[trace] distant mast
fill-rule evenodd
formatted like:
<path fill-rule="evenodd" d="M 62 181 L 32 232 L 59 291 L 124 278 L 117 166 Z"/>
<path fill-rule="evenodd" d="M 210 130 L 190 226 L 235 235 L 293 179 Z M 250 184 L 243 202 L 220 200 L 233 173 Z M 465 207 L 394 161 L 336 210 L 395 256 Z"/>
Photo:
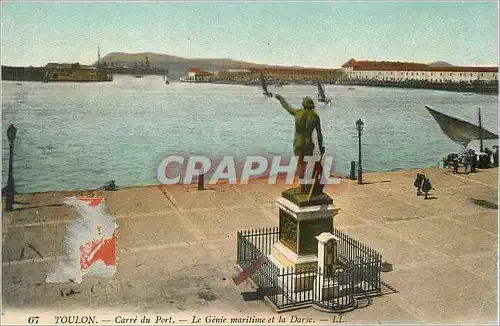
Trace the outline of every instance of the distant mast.
<path fill-rule="evenodd" d="M 98 59 L 97 66 L 99 69 L 100 65 L 101 58 L 100 51 L 100 45 L 98 45 Z"/>
<path fill-rule="evenodd" d="M 482 109 L 478 108 L 478 116 L 480 132 L 480 152 L 483 152 L 483 140 L 482 123 L 481 114 L 481 110 Z"/>

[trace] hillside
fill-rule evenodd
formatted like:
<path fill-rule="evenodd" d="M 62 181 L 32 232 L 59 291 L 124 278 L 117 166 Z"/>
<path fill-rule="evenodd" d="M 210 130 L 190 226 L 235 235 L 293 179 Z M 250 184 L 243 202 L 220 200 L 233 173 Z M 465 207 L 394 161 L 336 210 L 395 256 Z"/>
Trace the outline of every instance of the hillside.
<path fill-rule="evenodd" d="M 437 62 L 430 63 L 429 66 L 432 67 L 452 67 L 455 66 L 447 62 L 441 61 L 435 61 Z"/>
<path fill-rule="evenodd" d="M 168 55 L 169 54 L 160 54 L 148 52 L 140 53 L 132 53 L 114 52 L 106 55 L 100 60 L 108 65 L 112 63 L 115 65 L 133 67 L 137 64 L 139 66 L 146 61 L 146 57 L 147 57 L 152 68 L 167 69 L 169 70 L 169 75 L 174 78 L 186 75 L 187 70 L 192 67 L 210 71 L 229 69 L 239 69 L 253 67 L 266 67 L 269 65 L 251 63 L 242 61 L 237 61 L 230 59 L 209 58 L 205 59 L 190 58 L 186 58 Z"/>

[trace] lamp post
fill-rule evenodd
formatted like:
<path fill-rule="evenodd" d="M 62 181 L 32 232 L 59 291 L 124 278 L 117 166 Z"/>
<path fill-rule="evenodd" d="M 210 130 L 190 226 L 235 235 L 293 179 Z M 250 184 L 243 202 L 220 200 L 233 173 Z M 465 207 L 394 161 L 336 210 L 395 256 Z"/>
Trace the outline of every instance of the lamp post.
<path fill-rule="evenodd" d="M 361 133 L 363 129 L 364 125 L 363 121 L 360 119 L 359 118 L 356 122 L 356 128 L 358 132 L 358 184 L 362 184 L 362 163 L 361 144 Z"/>
<path fill-rule="evenodd" d="M 11 124 L 7 131 L 7 135 L 10 147 L 9 166 L 8 176 L 8 180 L 6 190 L 6 211 L 13 211 L 14 197 L 15 191 L 13 173 L 13 162 L 14 142 L 16 135 L 17 129 Z"/>

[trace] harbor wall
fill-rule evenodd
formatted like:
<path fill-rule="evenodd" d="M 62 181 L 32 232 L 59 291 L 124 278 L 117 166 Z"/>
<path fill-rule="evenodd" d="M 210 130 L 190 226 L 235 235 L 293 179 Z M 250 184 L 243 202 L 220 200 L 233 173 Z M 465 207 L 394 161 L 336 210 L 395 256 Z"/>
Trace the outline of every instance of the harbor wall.
<path fill-rule="evenodd" d="M 488 82 L 480 81 L 469 83 L 465 82 L 459 83 L 433 83 L 426 81 L 409 81 L 397 82 L 387 81 L 365 80 L 343 80 L 338 83 L 344 85 L 353 85 L 377 87 L 407 88 L 420 89 L 442 90 L 446 91 L 489 94 L 498 94 L 498 89 L 499 87 L 498 82 Z"/>

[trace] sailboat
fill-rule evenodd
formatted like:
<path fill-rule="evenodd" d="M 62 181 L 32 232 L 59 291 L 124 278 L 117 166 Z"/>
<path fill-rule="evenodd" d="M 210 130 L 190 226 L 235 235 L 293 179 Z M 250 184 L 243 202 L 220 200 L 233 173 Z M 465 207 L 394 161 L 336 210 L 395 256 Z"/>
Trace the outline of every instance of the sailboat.
<path fill-rule="evenodd" d="M 263 95 L 267 96 L 268 97 L 272 97 L 273 95 L 272 93 L 268 92 L 267 85 L 263 74 L 260 75 L 260 76 L 262 88 L 263 90 Z"/>
<path fill-rule="evenodd" d="M 425 106 L 439 125 L 442 130 L 450 139 L 464 147 L 467 147 L 470 142 L 474 140 L 481 140 L 481 146 L 484 139 L 498 139 L 498 135 L 482 128 L 481 121 L 479 126 L 470 123 L 447 115 L 434 110 L 428 106 Z"/>
<path fill-rule="evenodd" d="M 320 81 L 317 82 L 318 92 L 318 101 L 321 102 L 331 105 L 331 100 L 326 97 L 323 86 L 321 85 Z"/>

